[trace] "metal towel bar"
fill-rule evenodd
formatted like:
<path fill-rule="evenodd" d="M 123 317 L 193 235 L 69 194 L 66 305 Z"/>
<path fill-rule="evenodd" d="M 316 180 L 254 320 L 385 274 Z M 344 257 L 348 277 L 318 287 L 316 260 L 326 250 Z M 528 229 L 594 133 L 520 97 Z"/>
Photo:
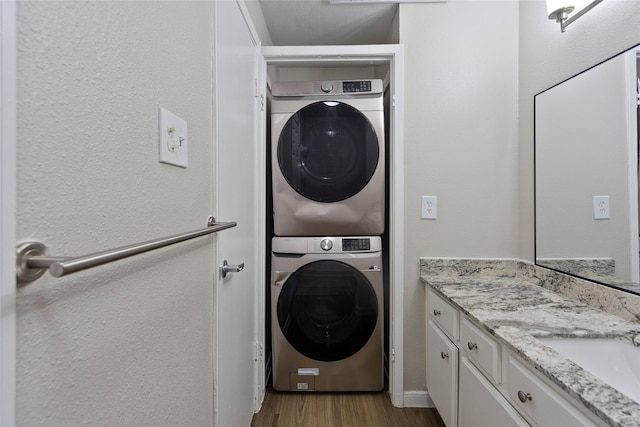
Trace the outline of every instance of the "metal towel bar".
<path fill-rule="evenodd" d="M 54 277 L 61 277 L 65 275 L 122 259 L 128 257 L 164 247 L 237 226 L 237 222 L 216 222 L 214 218 L 210 216 L 207 228 L 126 246 L 78 257 L 55 257 L 49 256 L 47 247 L 40 242 L 27 242 L 19 244 L 16 249 L 17 254 L 16 265 L 16 274 L 18 281 L 23 283 L 34 281 L 43 275 L 47 268 Z"/>

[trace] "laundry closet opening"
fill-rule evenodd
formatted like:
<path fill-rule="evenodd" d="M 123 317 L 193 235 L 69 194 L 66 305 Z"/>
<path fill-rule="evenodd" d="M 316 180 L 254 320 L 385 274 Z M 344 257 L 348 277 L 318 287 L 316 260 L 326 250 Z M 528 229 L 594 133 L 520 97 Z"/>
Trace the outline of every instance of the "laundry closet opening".
<path fill-rule="evenodd" d="M 266 234 L 265 381 L 279 391 L 377 391 L 390 389 L 390 362 L 392 358 L 392 278 L 391 274 L 392 234 L 392 143 L 392 62 L 388 59 L 366 60 L 357 57 L 352 60 L 319 58 L 287 61 L 279 59 L 266 62 L 267 102 L 266 115 Z"/>

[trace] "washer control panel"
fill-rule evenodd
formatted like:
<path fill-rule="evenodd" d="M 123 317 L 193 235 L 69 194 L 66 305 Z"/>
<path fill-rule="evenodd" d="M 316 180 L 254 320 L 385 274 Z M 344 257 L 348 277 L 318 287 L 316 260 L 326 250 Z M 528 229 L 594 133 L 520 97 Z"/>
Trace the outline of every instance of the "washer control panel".
<path fill-rule="evenodd" d="M 299 238 L 307 240 L 307 244 L 306 253 L 326 254 L 357 253 L 368 253 L 381 251 L 381 238 L 378 236 L 366 236 L 338 237 L 326 236 L 324 237 Z"/>
<path fill-rule="evenodd" d="M 342 237 L 322 236 L 324 237 L 274 237 L 272 240 L 272 252 L 282 254 L 328 254 L 353 253 L 367 253 L 380 252 L 382 248 L 381 236 L 364 236 Z"/>

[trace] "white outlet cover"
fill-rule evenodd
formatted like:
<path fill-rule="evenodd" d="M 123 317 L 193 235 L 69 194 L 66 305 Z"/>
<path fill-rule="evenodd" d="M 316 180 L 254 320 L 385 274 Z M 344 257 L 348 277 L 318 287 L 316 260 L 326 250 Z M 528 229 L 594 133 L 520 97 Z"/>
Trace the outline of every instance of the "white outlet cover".
<path fill-rule="evenodd" d="M 421 196 L 421 219 L 437 219 L 437 196 Z"/>
<path fill-rule="evenodd" d="M 187 122 L 164 108 L 159 107 L 159 132 L 158 136 L 159 144 L 159 162 L 186 168 L 188 167 L 188 145 Z"/>
<path fill-rule="evenodd" d="M 610 219 L 610 209 L 609 196 L 604 195 L 602 196 L 593 196 L 593 211 L 594 219 L 598 220 L 599 219 Z"/>

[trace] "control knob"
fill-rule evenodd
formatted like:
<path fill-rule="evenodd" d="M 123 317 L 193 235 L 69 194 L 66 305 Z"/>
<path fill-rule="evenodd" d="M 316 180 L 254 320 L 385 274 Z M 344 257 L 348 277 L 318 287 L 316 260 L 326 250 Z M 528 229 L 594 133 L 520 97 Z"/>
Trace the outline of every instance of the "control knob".
<path fill-rule="evenodd" d="M 331 250 L 333 246 L 333 242 L 329 239 L 323 239 L 320 244 L 322 250 L 327 251 Z"/>
<path fill-rule="evenodd" d="M 325 93 L 331 92 L 333 89 L 333 84 L 330 82 L 322 82 L 321 85 L 321 90 Z"/>

